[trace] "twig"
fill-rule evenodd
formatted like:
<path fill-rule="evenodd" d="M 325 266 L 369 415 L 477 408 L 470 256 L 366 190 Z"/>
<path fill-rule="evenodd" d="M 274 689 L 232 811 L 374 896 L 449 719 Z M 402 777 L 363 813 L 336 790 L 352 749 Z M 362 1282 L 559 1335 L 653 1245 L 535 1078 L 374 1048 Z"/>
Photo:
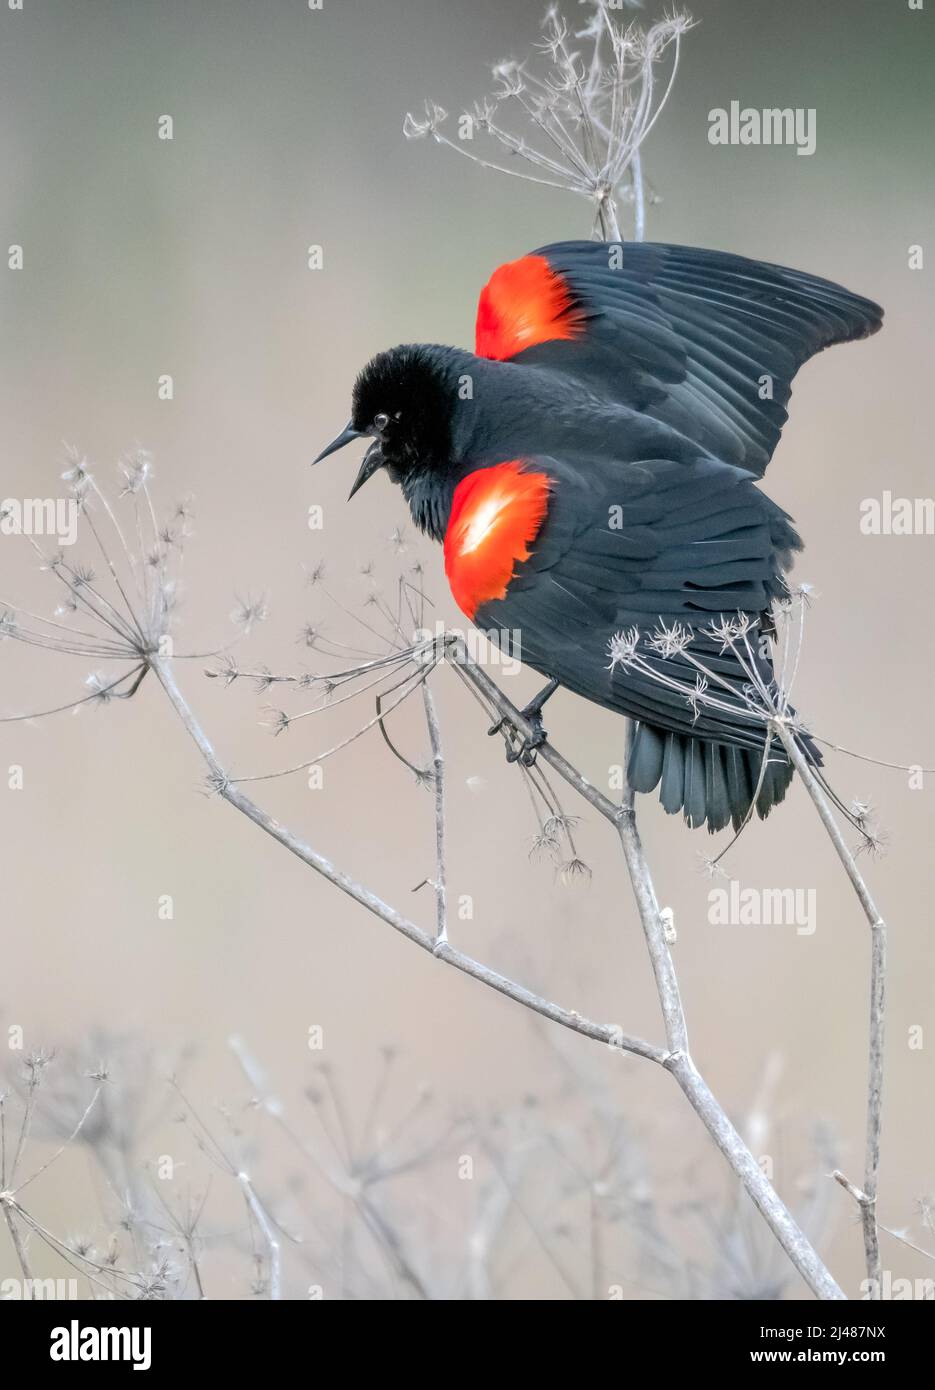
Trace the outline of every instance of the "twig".
<path fill-rule="evenodd" d="M 434 698 L 427 680 L 422 687 L 423 699 L 432 757 L 436 836 L 436 868 L 433 886 L 436 899 L 436 947 L 447 942 L 447 896 L 445 847 L 446 837 L 444 765 L 440 728 Z"/>
<path fill-rule="evenodd" d="M 863 1229 L 866 1267 L 873 1300 L 882 1298 L 882 1271 L 876 1209 L 880 1161 L 885 1025 L 886 927 L 837 823 L 827 799 L 800 748 L 787 718 L 775 718 L 773 727 L 813 801 L 871 927 L 871 952 L 868 1067 L 865 1165 L 863 1188 L 858 1190 L 844 1180 L 843 1184 L 858 1201 Z"/>
<path fill-rule="evenodd" d="M 845 1297 L 766 1178 L 695 1067 L 685 1047 L 672 1045 L 686 1035 L 674 974 L 652 886 L 639 843 L 634 818 L 606 798 L 548 743 L 539 751 L 551 767 L 605 816 L 620 833 L 657 978 L 669 1042 L 667 1050 L 620 1032 L 615 1026 L 594 1023 L 545 999 L 457 950 L 446 940 L 437 940 L 341 871 L 265 813 L 229 782 L 211 745 L 178 688 L 167 660 L 153 655 L 150 664 L 180 718 L 207 763 L 214 786 L 229 803 L 344 892 L 423 949 L 536 1012 L 579 1033 L 659 1063 L 672 1074 L 803 1278 L 821 1299 Z M 495 684 L 471 660 L 461 638 L 445 638 L 444 646 L 456 670 L 523 734 L 533 732 Z"/>
<path fill-rule="evenodd" d="M 249 1207 L 261 1230 L 269 1251 L 270 1268 L 269 1283 L 269 1297 L 271 1301 L 281 1300 L 281 1247 L 276 1231 L 262 1203 L 259 1199 L 248 1175 L 241 1171 L 237 1175 Z"/>
<path fill-rule="evenodd" d="M 51 1166 L 52 1166 L 65 1150 L 78 1136 L 81 1132 L 87 1119 L 95 1105 L 101 1093 L 101 1086 L 97 1086 L 88 1104 L 70 1134 L 53 1154 L 44 1162 L 27 1178 L 17 1185 L 14 1195 L 18 1196 L 21 1191 L 30 1184 Z"/>
<path fill-rule="evenodd" d="M 24 1281 L 31 1281 L 33 1277 L 26 1250 L 14 1217 L 14 1210 L 16 1205 L 11 1194 L 0 1193 L 0 1204 L 2 1208 L 10 1236 L 22 1274 Z"/>
<path fill-rule="evenodd" d="M 674 971 L 647 863 L 643 854 L 632 807 L 627 805 L 628 793 L 622 805 L 615 805 L 583 777 L 548 741 L 537 750 L 542 758 L 616 828 L 620 837 L 655 975 L 669 1046 L 663 1065 L 670 1071 L 801 1276 L 821 1299 L 841 1299 L 845 1296 L 769 1182 L 695 1066 L 687 1048 L 687 1029 Z M 448 642 L 448 656 L 460 674 L 485 695 L 492 705 L 521 734 L 531 736 L 535 731 L 470 656 L 460 638 Z"/>
<path fill-rule="evenodd" d="M 671 1051 L 689 1053 L 687 1027 L 676 975 L 668 945 L 648 864 L 636 823 L 635 796 L 628 782 L 620 806 L 615 810 L 614 819 L 620 840 L 644 932 L 663 1016 L 667 1041 Z M 628 748 L 634 736 L 634 725 L 628 720 Z"/>
<path fill-rule="evenodd" d="M 639 146 L 634 152 L 631 164 L 631 174 L 633 190 L 634 208 L 634 240 L 641 243 L 645 237 L 645 190 L 642 169 L 642 159 Z"/>
<path fill-rule="evenodd" d="M 338 1156 L 348 1171 L 339 1171 L 323 1159 L 306 1138 L 300 1136 L 287 1121 L 282 1102 L 270 1092 L 261 1069 L 241 1038 L 232 1037 L 230 1045 L 268 1115 L 275 1121 L 341 1197 L 351 1202 L 395 1271 L 422 1298 L 427 1300 L 431 1297 L 423 1281 L 404 1252 L 399 1236 L 375 1205 L 367 1189 L 367 1184 L 355 1166 L 348 1132 L 346 1155 Z M 343 1119 L 342 1129 L 349 1130 Z M 332 1099 L 338 1101 L 333 1088 Z"/>
<path fill-rule="evenodd" d="M 437 943 L 433 937 L 314 850 L 260 808 L 234 786 L 219 763 L 213 748 L 178 688 L 167 659 L 153 655 L 151 666 L 188 733 L 193 739 L 209 769 L 213 787 L 222 798 L 339 889 L 424 950 L 535 1012 L 583 1035 L 661 1064 L 666 1061 L 667 1051 L 642 1039 L 621 1033 L 615 1025 L 597 1023 L 547 1000 L 470 957 L 444 941 Z"/>
<path fill-rule="evenodd" d="M 621 1032 L 616 1026 L 594 1022 L 541 996 L 463 953 L 448 941 L 446 925 L 444 794 L 443 760 L 437 714 L 426 681 L 435 664 L 447 658 L 475 695 L 506 723 L 512 737 L 535 732 L 482 669 L 472 661 L 461 637 L 449 634 L 424 651 L 426 668 L 402 680 L 403 698 L 422 683 L 433 763 L 436 804 L 436 924 L 431 935 L 312 849 L 248 798 L 238 783 L 262 778 L 231 779 L 176 683 L 171 663 L 150 639 L 140 643 L 136 653 L 141 671 L 152 670 L 207 766 L 212 789 L 311 868 L 422 949 L 544 1017 L 585 1036 L 659 1064 L 670 1071 L 799 1272 L 819 1298 L 842 1298 L 843 1294 L 771 1186 L 695 1066 L 689 1053 L 686 1021 L 664 927 L 636 825 L 634 799 L 629 791 L 617 805 L 592 786 L 549 742 L 541 750 L 542 761 L 591 804 L 616 830 L 630 877 L 652 965 L 665 1027 L 665 1047 Z M 280 1297 L 280 1254 L 272 1223 L 245 1174 L 233 1167 L 271 1251 L 270 1297 Z M 868 1146 L 868 1179 L 864 1192 L 874 1201 L 879 1152 L 877 1122 L 877 1147 Z M 663 632 L 656 641 L 667 648 L 674 642 L 681 651 L 686 643 L 679 632 Z M 26 1118 L 11 1168 L 14 1174 L 32 1109 L 27 1097 Z M 399 615 L 387 614 L 401 641 Z M 412 657 L 409 650 L 381 660 Z M 851 860 L 852 877 L 862 883 Z M 245 613 L 263 605 L 246 604 Z M 382 711 L 366 726 L 381 721 Z"/>
<path fill-rule="evenodd" d="M 481 167 L 550 187 L 562 188 L 589 201 L 594 208 L 593 230 L 603 241 L 621 242 L 616 193 L 626 173 L 631 175 L 636 240 L 642 240 L 645 229 L 645 200 L 640 151 L 669 99 L 678 72 L 681 36 L 693 26 L 689 16 L 673 13 L 646 28 L 619 25 L 607 0 L 593 0 L 594 13 L 586 28 L 575 33 L 552 5 L 543 22 L 543 38 L 527 60 L 500 62 L 493 70 L 500 86 L 461 117 L 474 129 L 510 155 L 508 165 L 480 154 L 462 140 L 450 139 L 442 129 L 448 113 L 435 102 L 425 101 L 424 117 L 407 113 L 403 133 L 410 139 L 429 138 Z M 533 129 L 533 141 L 504 127 L 497 118 L 498 108 L 509 103 Z M 655 72 L 671 53 L 669 76 L 659 96 Z M 570 38 L 590 45 L 589 57 L 569 46 Z M 543 136 L 551 152 L 546 153 L 536 135 Z"/>
<path fill-rule="evenodd" d="M 867 845 L 874 842 L 860 814 L 851 814 L 822 777 L 814 772 L 798 742 L 798 722 L 788 697 L 802 651 L 807 590 L 800 589 L 799 623 L 792 671 L 786 680 L 768 685 L 754 658 L 749 639 L 751 618 L 743 613 L 711 622 L 702 634 L 732 651 L 750 682 L 744 693 L 745 707 L 735 706 L 732 712 L 756 720 L 764 727 L 765 749 L 758 787 L 751 803 L 751 814 L 763 777 L 770 739 L 778 736 L 789 759 L 806 786 L 871 926 L 870 1015 L 865 1177 L 859 1197 L 867 1271 L 874 1297 L 881 1297 L 881 1266 L 876 1214 L 881 1139 L 885 1009 L 886 927 L 834 817 L 831 802 L 862 834 Z M 668 628 L 663 622 L 646 641 L 636 628 L 617 634 L 610 643 L 611 663 L 638 670 L 668 688 L 680 691 L 693 707 L 728 708 L 721 699 L 711 696 L 709 683 L 726 687 L 726 681 L 687 649 L 695 634 L 679 622 Z M 665 658 L 676 653 L 699 673 L 695 689 L 663 672 L 646 656 L 648 651 Z M 784 667 L 789 661 L 788 625 L 784 637 Z"/>

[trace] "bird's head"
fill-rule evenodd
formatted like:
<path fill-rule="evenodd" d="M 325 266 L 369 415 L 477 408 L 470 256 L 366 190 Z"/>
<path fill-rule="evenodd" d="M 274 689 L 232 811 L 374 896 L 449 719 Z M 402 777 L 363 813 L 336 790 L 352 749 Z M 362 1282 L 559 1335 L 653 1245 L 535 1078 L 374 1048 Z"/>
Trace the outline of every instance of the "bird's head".
<path fill-rule="evenodd" d="M 403 345 L 381 353 L 366 364 L 353 387 L 351 420 L 339 436 L 321 452 L 315 464 L 357 438 L 372 439 L 350 493 L 350 497 L 382 467 L 408 495 L 419 479 L 447 472 L 453 454 L 452 431 L 458 400 L 459 369 L 456 350 L 426 345 Z"/>

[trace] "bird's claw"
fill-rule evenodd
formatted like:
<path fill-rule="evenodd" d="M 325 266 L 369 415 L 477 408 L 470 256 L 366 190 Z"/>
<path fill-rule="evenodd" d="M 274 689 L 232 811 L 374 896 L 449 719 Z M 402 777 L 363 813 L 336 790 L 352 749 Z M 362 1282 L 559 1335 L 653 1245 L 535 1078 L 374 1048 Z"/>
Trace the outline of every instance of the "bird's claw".
<path fill-rule="evenodd" d="M 519 762 L 522 766 L 530 768 L 536 764 L 537 750 L 547 741 L 547 733 L 543 727 L 538 713 L 532 714 L 522 711 L 523 716 L 533 727 L 533 732 L 528 736 L 521 733 L 505 715 L 488 729 L 488 735 L 492 736 L 505 731 L 505 738 L 507 743 L 506 756 L 507 763 Z"/>
<path fill-rule="evenodd" d="M 523 767 L 530 768 L 535 765 L 537 758 L 537 750 L 546 740 L 545 730 L 540 730 L 530 738 L 524 738 L 518 749 L 512 747 L 507 750 L 506 756 L 508 763 L 519 762 Z"/>

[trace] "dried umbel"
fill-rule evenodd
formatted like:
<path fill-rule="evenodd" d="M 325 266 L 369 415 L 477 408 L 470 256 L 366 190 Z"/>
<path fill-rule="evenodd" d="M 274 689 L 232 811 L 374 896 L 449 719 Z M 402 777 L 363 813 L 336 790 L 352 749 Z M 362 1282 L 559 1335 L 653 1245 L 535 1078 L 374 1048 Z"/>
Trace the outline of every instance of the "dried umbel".
<path fill-rule="evenodd" d="M 442 129 L 449 113 L 429 100 L 421 117 L 408 113 L 403 132 L 411 139 L 430 137 L 482 166 L 536 183 L 571 191 L 594 204 L 593 233 L 606 240 L 619 240 L 618 199 L 634 203 L 634 240 L 644 238 L 646 200 L 640 151 L 669 97 L 677 72 L 681 37 L 693 24 L 688 14 L 672 14 L 646 28 L 635 22 L 623 26 L 613 12 L 622 8 L 605 0 L 587 0 L 592 12 L 584 27 L 575 31 L 554 5 L 547 10 L 542 26 L 543 36 L 524 61 L 506 60 L 493 66 L 496 88 L 459 117 L 457 139 L 450 138 Z M 476 135 L 507 152 L 513 162 L 508 167 L 474 150 Z"/>

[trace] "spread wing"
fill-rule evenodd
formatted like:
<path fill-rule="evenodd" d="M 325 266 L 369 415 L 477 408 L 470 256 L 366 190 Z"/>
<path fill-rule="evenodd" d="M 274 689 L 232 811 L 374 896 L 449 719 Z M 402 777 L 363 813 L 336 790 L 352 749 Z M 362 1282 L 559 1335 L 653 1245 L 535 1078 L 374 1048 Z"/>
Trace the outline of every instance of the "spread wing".
<path fill-rule="evenodd" d="M 547 513 L 525 559 L 520 553 L 501 597 L 479 603 L 473 616 L 478 627 L 506 634 L 515 656 L 580 694 L 658 728 L 752 748 L 763 747 L 763 725 L 750 717 L 744 691 L 749 679 L 736 657 L 703 631 L 722 616 L 750 615 L 752 655 L 766 681 L 772 676 L 769 659 L 758 650 L 757 625 L 764 610 L 782 591 L 781 568 L 794 535 L 786 515 L 757 489 L 746 472 L 703 456 L 688 464 L 659 459 L 630 464 L 592 457 L 566 460 L 538 457 L 522 461 L 532 477 L 549 479 Z M 718 709 L 693 709 L 685 690 L 694 687 L 699 672 L 685 652 L 660 653 L 650 645 L 653 634 L 680 623 L 697 633 L 689 650 L 718 675 Z M 641 635 L 640 649 L 655 675 L 611 661 L 611 640 L 616 633 L 636 627 Z M 491 514 L 494 531 L 506 518 Z"/>
<path fill-rule="evenodd" d="M 829 346 L 869 335 L 881 326 L 882 310 L 875 304 L 819 277 L 722 252 L 664 244 L 571 242 L 549 246 L 499 268 L 479 296 L 476 347 L 478 356 L 548 367 L 576 380 L 587 391 L 639 411 L 666 424 L 719 459 L 762 476 L 779 439 L 795 373 L 812 355 Z"/>

